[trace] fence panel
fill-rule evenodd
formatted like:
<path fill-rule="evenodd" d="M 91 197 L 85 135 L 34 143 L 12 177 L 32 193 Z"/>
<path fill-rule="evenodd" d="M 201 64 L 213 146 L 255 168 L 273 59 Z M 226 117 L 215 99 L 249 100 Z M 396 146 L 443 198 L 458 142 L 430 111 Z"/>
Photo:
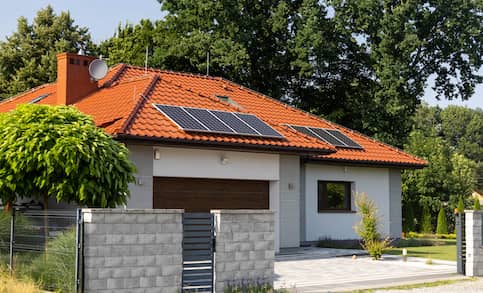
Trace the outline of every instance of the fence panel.
<path fill-rule="evenodd" d="M 42 288 L 47 290 L 65 292 L 76 292 L 76 267 L 77 239 L 76 235 L 77 221 L 77 212 L 74 210 L 70 211 L 64 210 L 39 210 L 25 209 L 14 207 L 11 218 L 12 227 L 9 230 L 13 237 L 9 237 L 9 246 L 10 250 L 9 257 L 10 268 L 17 278 L 25 278 L 32 279 L 41 285 Z"/>

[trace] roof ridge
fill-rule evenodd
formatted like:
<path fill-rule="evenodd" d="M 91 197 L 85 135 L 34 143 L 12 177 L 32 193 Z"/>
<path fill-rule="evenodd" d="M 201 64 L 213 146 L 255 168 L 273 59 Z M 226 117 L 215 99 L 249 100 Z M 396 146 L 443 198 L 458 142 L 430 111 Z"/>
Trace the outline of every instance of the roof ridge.
<path fill-rule="evenodd" d="M 104 82 L 103 83 L 100 87 L 102 88 L 110 86 L 119 78 L 122 73 L 126 69 L 127 65 L 124 63 L 119 63 L 112 67 L 111 70 L 113 70 L 117 67 L 115 66 L 119 66 L 119 68 L 110 79 Z"/>
<path fill-rule="evenodd" d="M 130 67 L 135 69 L 153 71 L 159 73 L 163 73 L 175 75 L 191 76 L 191 77 L 207 79 L 214 80 L 218 80 L 222 77 L 206 75 L 200 73 L 196 73 L 177 71 L 148 67 L 143 67 L 135 65 L 127 65 L 125 66 Z"/>
<path fill-rule="evenodd" d="M 205 95 L 200 92 L 196 92 L 172 81 L 167 79 L 161 78 L 161 80 L 165 81 L 173 85 L 191 93 L 196 94 L 204 98 L 206 98 L 216 103 L 221 104 L 229 108 L 233 108 L 239 111 L 245 113 L 249 113 L 241 107 L 227 103 L 226 103 L 215 97 L 209 96 L 210 95 Z"/>
<path fill-rule="evenodd" d="M 304 110 L 283 102 L 276 99 L 263 94 L 263 93 L 257 91 L 232 81 L 221 77 L 220 80 L 224 82 L 228 83 L 234 86 L 238 86 L 240 89 L 244 89 L 253 94 L 260 97 L 282 105 L 282 106 L 287 107 L 294 111 L 298 111 L 308 116 L 312 119 L 321 120 L 329 124 L 343 129 L 353 134 L 358 136 L 369 140 L 382 146 L 392 149 L 397 152 L 417 160 L 421 161 L 422 159 L 415 156 L 411 154 L 407 153 L 399 148 L 385 143 L 377 140 L 356 130 L 354 130 L 334 122 L 325 119 L 317 116 L 316 115 Z"/>
<path fill-rule="evenodd" d="M 47 83 L 34 87 L 22 92 L 18 93 L 15 95 L 10 97 L 3 100 L 0 100 L 0 104 L 6 103 L 16 99 L 23 96 L 24 95 L 31 93 L 35 91 L 46 87 L 51 86 L 56 84 L 56 82 L 50 82 L 52 83 Z"/>
<path fill-rule="evenodd" d="M 139 98 L 136 104 L 131 111 L 121 127 L 119 131 L 122 133 L 125 133 L 128 127 L 131 123 L 137 113 L 142 105 L 147 101 L 149 94 L 153 89 L 160 77 L 156 74 L 152 74 L 150 83 L 148 84 L 144 90 L 139 96 Z"/>

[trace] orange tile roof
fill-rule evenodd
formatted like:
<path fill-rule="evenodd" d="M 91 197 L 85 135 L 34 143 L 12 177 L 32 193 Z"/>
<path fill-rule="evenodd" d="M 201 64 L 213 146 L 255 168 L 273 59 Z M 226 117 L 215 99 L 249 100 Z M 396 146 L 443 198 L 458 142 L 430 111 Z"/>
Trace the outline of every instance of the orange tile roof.
<path fill-rule="evenodd" d="M 227 80 L 221 78 L 144 68 L 119 64 L 112 68 L 104 79 L 99 82 L 99 90 L 87 96 L 75 104 L 81 111 L 92 116 L 98 126 L 102 127 L 109 133 L 119 138 L 157 140 L 161 142 L 178 143 L 205 144 L 220 146 L 263 148 L 267 150 L 296 152 L 310 154 L 312 160 L 336 161 L 382 165 L 394 165 L 406 167 L 424 167 L 428 162 L 347 128 L 310 114 Z M 164 115 L 154 108 L 153 104 L 162 104 L 238 112 L 244 112 L 256 115 L 283 135 L 284 139 L 205 133 L 185 132 Z M 339 148 L 293 130 L 285 125 L 300 125 L 324 128 L 337 129 L 362 146 L 364 149 L 351 149 Z M 38 104 L 56 104 L 56 84 L 47 84 L 0 103 L 0 112 L 10 111 L 19 103 L 26 103 L 45 92 L 51 94 Z M 215 96 L 228 96 L 235 104 L 222 101 Z"/>

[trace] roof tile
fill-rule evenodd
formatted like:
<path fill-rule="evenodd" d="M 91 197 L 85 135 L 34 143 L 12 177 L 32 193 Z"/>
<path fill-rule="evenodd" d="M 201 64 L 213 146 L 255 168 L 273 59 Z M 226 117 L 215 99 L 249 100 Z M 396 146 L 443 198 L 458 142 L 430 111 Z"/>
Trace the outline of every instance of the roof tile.
<path fill-rule="evenodd" d="M 167 140 L 182 143 L 200 143 L 263 146 L 277 150 L 288 150 L 314 154 L 311 159 L 318 160 L 339 161 L 359 163 L 395 165 L 421 167 L 427 164 L 427 162 L 391 146 L 382 143 L 362 134 L 293 107 L 232 82 L 221 78 L 137 67 L 120 64 L 112 68 L 104 79 L 99 82 L 99 90 L 75 104 L 81 111 L 92 116 L 98 126 L 102 127 L 111 135 Z M 285 139 L 206 133 L 185 132 L 174 124 L 171 120 L 157 110 L 152 104 L 161 104 L 220 110 L 234 112 L 246 112 L 257 116 L 283 135 Z M 354 149 L 336 148 L 326 143 L 293 130 L 285 125 L 299 125 L 315 127 L 337 129 L 362 146 L 364 149 Z M 0 112 L 12 110 L 18 103 L 26 103 L 45 92 L 51 94 L 39 104 L 56 104 L 56 84 L 48 84 L 36 88 L 0 103 Z M 223 101 L 215 96 L 228 96 L 235 104 Z"/>

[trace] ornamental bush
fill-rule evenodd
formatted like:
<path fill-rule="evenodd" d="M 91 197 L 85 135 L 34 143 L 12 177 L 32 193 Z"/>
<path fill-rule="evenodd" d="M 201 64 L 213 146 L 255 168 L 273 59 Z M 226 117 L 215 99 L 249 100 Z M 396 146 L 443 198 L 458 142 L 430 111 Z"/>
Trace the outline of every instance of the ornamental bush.
<path fill-rule="evenodd" d="M 134 181 L 134 175 L 135 167 L 128 157 L 128 150 L 123 144 L 116 141 L 102 129 L 97 127 L 91 117 L 87 116 L 72 106 L 50 106 L 29 104 L 31 105 L 20 105 L 14 110 L 7 113 L 0 113 L 0 183 L 0 198 L 3 203 L 16 202 L 18 198 L 33 197 L 39 200 L 43 200 L 46 207 L 48 197 L 53 197 L 60 201 L 69 202 L 91 207 L 115 207 L 127 202 L 129 195 L 128 184 Z"/>
<path fill-rule="evenodd" d="M 355 195 L 355 203 L 358 210 L 358 213 L 361 217 L 361 221 L 353 228 L 361 238 L 361 245 L 375 260 L 380 259 L 385 249 L 389 248 L 391 242 L 389 238 L 381 239 L 381 234 L 378 229 L 380 224 L 379 221 L 378 210 L 375 202 L 368 197 L 366 193 L 361 193 Z"/>

